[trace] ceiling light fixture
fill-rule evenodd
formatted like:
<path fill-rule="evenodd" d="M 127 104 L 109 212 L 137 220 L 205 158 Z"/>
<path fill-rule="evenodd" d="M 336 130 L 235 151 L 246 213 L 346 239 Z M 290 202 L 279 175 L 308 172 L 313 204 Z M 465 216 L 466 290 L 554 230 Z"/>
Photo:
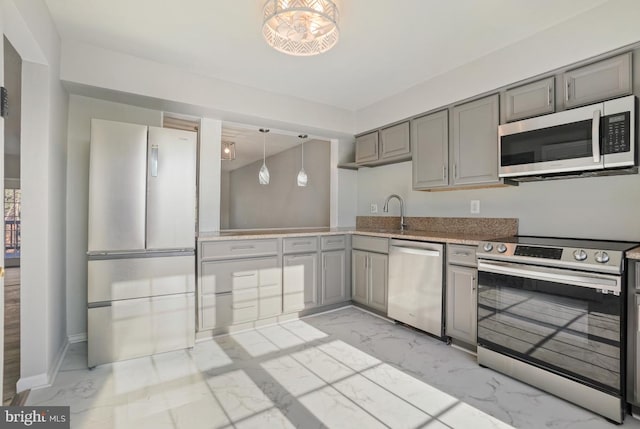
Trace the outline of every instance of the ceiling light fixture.
<path fill-rule="evenodd" d="M 268 185 L 270 181 L 270 174 L 268 169 L 266 166 L 266 134 L 271 130 L 262 128 L 258 130 L 263 134 L 263 164 L 259 172 L 259 185 Z"/>
<path fill-rule="evenodd" d="M 306 187 L 308 182 L 308 177 L 304 169 L 304 141 L 309 136 L 305 135 L 300 135 L 298 136 L 301 140 L 302 138 L 301 151 L 302 151 L 301 160 L 302 162 L 301 169 L 298 174 L 297 179 L 297 186 L 302 187 Z"/>
<path fill-rule="evenodd" d="M 297 56 L 312 56 L 328 51 L 337 43 L 339 37 L 338 18 L 338 9 L 334 2 L 329 0 L 267 0 L 264 6 L 263 13 L 263 35 L 268 44 L 277 50 L 286 54 Z"/>
<path fill-rule="evenodd" d="M 235 160 L 236 157 L 235 144 L 234 142 L 227 142 L 223 141 L 222 144 L 221 160 Z"/>

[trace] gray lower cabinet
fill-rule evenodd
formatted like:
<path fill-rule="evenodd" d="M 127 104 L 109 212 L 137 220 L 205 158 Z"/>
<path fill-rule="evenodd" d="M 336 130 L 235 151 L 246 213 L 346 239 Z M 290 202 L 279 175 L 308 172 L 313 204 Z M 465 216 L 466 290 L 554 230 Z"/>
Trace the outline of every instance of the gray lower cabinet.
<path fill-rule="evenodd" d="M 345 301 L 349 298 L 347 286 L 346 274 L 347 264 L 347 253 L 345 249 L 339 250 L 322 252 L 322 280 L 321 289 L 322 295 L 321 300 L 323 305 L 333 304 Z"/>
<path fill-rule="evenodd" d="M 633 90 L 632 83 L 632 53 L 624 54 L 565 72 L 563 76 L 564 103 L 566 107 L 574 107 L 631 94 Z"/>
<path fill-rule="evenodd" d="M 318 264 L 318 237 L 288 237 L 283 239 L 283 249 L 284 253 L 283 260 L 283 311 L 287 313 L 299 311 L 306 309 L 312 308 L 319 305 L 319 294 L 318 283 L 319 279 Z"/>
<path fill-rule="evenodd" d="M 207 261 L 202 262 L 200 266 L 200 329 L 213 329 L 275 316 L 282 312 L 282 278 L 280 265 L 277 256 L 262 258 L 251 258 L 239 260 Z"/>
<path fill-rule="evenodd" d="M 317 253 L 285 255 L 283 258 L 283 311 L 286 313 L 298 311 L 314 307 L 318 305 L 318 258 Z"/>
<path fill-rule="evenodd" d="M 356 164 L 364 164 L 377 161 L 379 158 L 379 144 L 378 131 L 356 137 L 355 148 L 355 160 Z"/>
<path fill-rule="evenodd" d="M 455 185 L 488 184 L 499 182 L 498 173 L 498 143 L 499 107 L 499 95 L 495 94 L 481 99 L 453 107 L 451 111 L 452 115 L 452 130 L 451 149 L 452 153 L 451 166 L 452 174 L 450 184 Z"/>
<path fill-rule="evenodd" d="M 513 88 L 510 88 L 505 91 L 505 120 L 509 122 L 526 118 L 552 113 L 555 111 L 555 79 L 552 75 L 551 77 Z"/>
<path fill-rule="evenodd" d="M 477 340 L 477 272 L 475 256 L 475 247 L 458 245 L 447 245 L 447 274 L 445 335 L 464 342 L 472 346 L 476 346 Z"/>
<path fill-rule="evenodd" d="M 448 111 L 445 110 L 411 120 L 412 163 L 413 190 L 421 190 L 449 186 L 448 176 L 449 152 Z"/>
<path fill-rule="evenodd" d="M 198 247 L 198 330 L 208 330 L 225 328 L 235 324 L 250 322 L 276 316 L 282 313 L 282 267 L 279 255 L 279 239 L 261 239 L 257 240 L 200 241 Z"/>
<path fill-rule="evenodd" d="M 352 299 L 359 303 L 386 314 L 387 310 L 388 259 L 388 255 L 381 253 L 360 249 L 356 249 L 357 246 L 367 247 L 369 245 L 376 250 L 381 250 L 383 247 L 388 252 L 388 239 L 368 237 L 363 237 L 359 240 L 360 236 L 354 236 L 352 255 Z"/>

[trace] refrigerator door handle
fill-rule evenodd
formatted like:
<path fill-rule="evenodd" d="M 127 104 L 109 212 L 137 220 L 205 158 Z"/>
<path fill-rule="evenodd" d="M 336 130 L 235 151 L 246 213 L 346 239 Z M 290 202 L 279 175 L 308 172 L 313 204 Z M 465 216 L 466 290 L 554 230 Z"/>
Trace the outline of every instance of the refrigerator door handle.
<path fill-rule="evenodd" d="M 152 145 L 151 150 L 151 171 L 150 173 L 152 177 L 157 177 L 158 175 L 158 145 Z"/>

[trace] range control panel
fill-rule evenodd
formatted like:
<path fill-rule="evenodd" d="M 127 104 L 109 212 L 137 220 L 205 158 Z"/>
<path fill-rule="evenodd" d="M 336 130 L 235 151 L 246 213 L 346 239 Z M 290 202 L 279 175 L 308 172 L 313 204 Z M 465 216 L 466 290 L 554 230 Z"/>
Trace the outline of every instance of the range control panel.
<path fill-rule="evenodd" d="M 620 113 L 603 117 L 603 153 L 608 154 L 626 152 L 630 152 L 630 112 Z"/>
<path fill-rule="evenodd" d="M 551 247 L 511 243 L 487 242 L 481 242 L 476 251 L 478 259 L 488 259 L 519 263 L 525 263 L 555 267 L 560 267 L 607 273 L 621 273 L 624 253 L 620 251 L 610 250 L 606 251 L 597 249 L 564 247 Z"/>

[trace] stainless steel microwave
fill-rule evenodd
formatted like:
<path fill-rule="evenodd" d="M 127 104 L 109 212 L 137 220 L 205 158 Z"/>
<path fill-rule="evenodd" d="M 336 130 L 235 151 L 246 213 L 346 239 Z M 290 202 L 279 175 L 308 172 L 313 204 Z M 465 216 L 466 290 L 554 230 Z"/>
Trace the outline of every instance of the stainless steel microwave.
<path fill-rule="evenodd" d="M 636 117 L 636 97 L 632 95 L 600 103 L 506 124 L 499 126 L 499 177 L 516 178 L 520 176 L 549 175 L 586 171 L 608 170 L 637 165 L 637 146 L 635 133 Z"/>

